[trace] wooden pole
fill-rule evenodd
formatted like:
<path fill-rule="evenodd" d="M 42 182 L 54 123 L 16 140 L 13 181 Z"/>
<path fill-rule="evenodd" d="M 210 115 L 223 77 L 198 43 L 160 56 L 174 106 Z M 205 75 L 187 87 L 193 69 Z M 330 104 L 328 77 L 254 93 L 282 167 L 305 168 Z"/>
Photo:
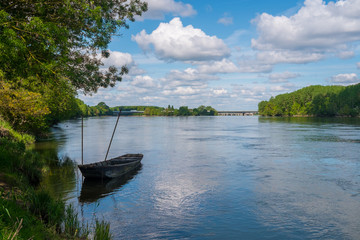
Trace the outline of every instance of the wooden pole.
<path fill-rule="evenodd" d="M 105 161 L 106 161 L 110 148 L 112 142 L 115 132 L 120 116 L 121 112 L 121 109 L 120 109 L 116 123 L 114 129 L 111 139 L 109 145 L 105 158 L 104 162 Z"/>
<path fill-rule="evenodd" d="M 81 130 L 81 162 L 83 166 L 83 117 L 82 115 L 81 127 L 82 125 Z"/>

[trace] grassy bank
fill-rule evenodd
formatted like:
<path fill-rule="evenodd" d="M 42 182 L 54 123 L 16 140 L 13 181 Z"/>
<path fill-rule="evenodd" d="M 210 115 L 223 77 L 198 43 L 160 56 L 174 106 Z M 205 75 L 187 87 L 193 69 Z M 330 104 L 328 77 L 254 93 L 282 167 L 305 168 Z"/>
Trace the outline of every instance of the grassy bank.
<path fill-rule="evenodd" d="M 93 223 L 94 227 L 90 228 L 88 224 L 85 225 L 80 223 L 76 212 L 72 206 L 66 206 L 63 201 L 54 197 L 46 190 L 40 187 L 40 182 L 54 161 L 58 161 L 57 165 L 61 166 L 62 163 L 57 159 L 51 159 L 52 162 L 33 150 L 27 148 L 27 145 L 34 142 L 34 137 L 14 131 L 9 124 L 0 119 L 0 239 L 87 239 L 91 238 L 96 239 L 111 239 L 108 224 L 97 220 Z M 97 232 L 103 234 L 98 238 Z"/>

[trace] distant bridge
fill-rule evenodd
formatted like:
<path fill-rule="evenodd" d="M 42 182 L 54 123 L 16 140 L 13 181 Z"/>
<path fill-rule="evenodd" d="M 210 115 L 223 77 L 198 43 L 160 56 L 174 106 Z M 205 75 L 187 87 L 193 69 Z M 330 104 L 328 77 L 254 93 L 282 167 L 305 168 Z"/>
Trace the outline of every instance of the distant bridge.
<path fill-rule="evenodd" d="M 218 111 L 218 115 L 221 116 L 253 116 L 258 114 L 258 111 Z"/>

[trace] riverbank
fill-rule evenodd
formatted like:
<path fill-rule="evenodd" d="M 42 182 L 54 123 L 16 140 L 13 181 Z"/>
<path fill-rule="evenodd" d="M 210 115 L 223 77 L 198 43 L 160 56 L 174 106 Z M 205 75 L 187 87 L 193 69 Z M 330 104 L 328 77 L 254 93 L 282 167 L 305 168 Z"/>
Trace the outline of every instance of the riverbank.
<path fill-rule="evenodd" d="M 33 136 L 20 133 L 12 129 L 10 125 L 0 118 L 0 230 L 0 239 L 87 239 L 91 237 L 94 239 L 111 239 L 109 232 L 109 224 L 96 218 L 94 223 L 86 224 L 80 224 L 77 214 L 71 205 L 66 206 L 64 201 L 53 196 L 46 190 L 40 187 L 40 182 L 43 177 L 54 164 L 60 167 L 64 164 L 69 164 L 69 162 L 63 162 L 58 159 L 47 159 L 28 147 L 28 146 L 36 140 Z"/>

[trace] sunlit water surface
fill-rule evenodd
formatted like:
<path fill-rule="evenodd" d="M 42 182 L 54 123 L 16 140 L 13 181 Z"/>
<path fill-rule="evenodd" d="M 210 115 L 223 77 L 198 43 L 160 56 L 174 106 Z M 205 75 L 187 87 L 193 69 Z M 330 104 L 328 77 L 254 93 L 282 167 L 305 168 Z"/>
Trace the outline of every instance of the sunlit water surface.
<path fill-rule="evenodd" d="M 110 181 L 83 181 L 78 169 L 72 174 L 57 173 L 45 182 L 52 190 L 77 207 L 81 219 L 90 222 L 96 217 L 111 222 L 111 231 L 115 239 L 360 239 L 360 119 L 315 119 L 297 118 L 291 119 L 246 117 L 121 117 L 109 154 L 109 158 L 128 153 L 144 153 L 141 168 L 124 178 Z M 84 118 L 84 162 L 89 163 L 104 160 L 116 118 L 111 117 Z M 61 158 L 68 157 L 77 162 L 81 163 L 81 120 L 62 122 L 53 129 L 53 140 L 37 144 L 37 149 L 44 151 L 53 147 Z"/>

